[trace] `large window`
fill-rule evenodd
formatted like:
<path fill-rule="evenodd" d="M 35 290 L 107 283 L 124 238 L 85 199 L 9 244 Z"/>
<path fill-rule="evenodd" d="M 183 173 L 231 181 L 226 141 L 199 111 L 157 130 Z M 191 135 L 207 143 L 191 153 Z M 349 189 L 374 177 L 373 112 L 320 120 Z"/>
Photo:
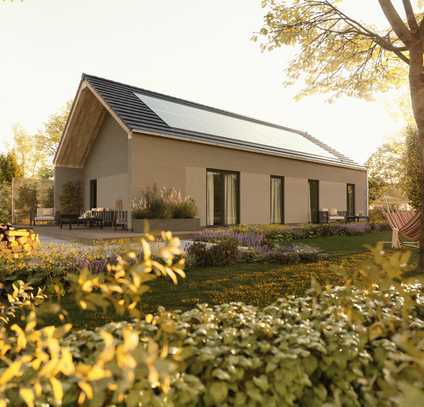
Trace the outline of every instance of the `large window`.
<path fill-rule="evenodd" d="M 239 223 L 239 173 L 220 170 L 207 170 L 207 226 L 222 225 L 230 225 Z"/>
<path fill-rule="evenodd" d="M 353 184 L 347 184 L 347 215 L 350 216 L 354 216 L 355 214 L 355 185 Z"/>
<path fill-rule="evenodd" d="M 271 176 L 271 223 L 275 224 L 279 224 L 284 223 L 284 177 Z"/>

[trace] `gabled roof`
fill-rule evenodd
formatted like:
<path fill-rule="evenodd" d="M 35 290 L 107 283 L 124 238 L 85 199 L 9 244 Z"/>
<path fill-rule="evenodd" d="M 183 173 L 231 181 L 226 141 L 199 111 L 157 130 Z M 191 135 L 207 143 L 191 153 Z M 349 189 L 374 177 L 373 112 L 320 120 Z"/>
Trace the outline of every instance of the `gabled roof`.
<path fill-rule="evenodd" d="M 365 169 L 349 158 L 305 132 L 278 125 L 166 95 L 90 75 L 82 74 L 82 81 L 101 98 L 105 106 L 128 132 L 149 134 L 175 138 L 190 141 L 286 157 L 358 169 Z"/>

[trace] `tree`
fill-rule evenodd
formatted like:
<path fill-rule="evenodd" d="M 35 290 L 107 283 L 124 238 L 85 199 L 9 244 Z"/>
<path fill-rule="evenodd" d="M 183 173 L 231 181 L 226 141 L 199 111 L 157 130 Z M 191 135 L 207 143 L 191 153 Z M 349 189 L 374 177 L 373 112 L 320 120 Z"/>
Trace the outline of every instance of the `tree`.
<path fill-rule="evenodd" d="M 416 148 L 417 144 L 418 133 L 416 129 L 412 127 L 408 127 L 406 130 L 406 146 L 402 158 L 402 162 L 403 172 L 401 182 L 403 190 L 407 195 L 411 205 L 416 209 L 420 209 L 424 198 L 423 193 L 423 188 L 420 182 L 421 167 L 420 154 L 419 150 Z"/>
<path fill-rule="evenodd" d="M 52 115 L 43 125 L 42 129 L 34 134 L 30 134 L 22 127 L 18 125 L 13 129 L 14 136 L 13 151 L 15 154 L 19 165 L 23 168 L 24 176 L 28 177 L 51 178 L 53 175 L 53 158 L 62 133 L 65 127 L 71 104 L 68 102 L 65 107 L 58 112 Z"/>
<path fill-rule="evenodd" d="M 335 96 L 343 95 L 367 97 L 378 91 L 384 91 L 394 86 L 398 86 L 408 77 L 411 101 L 414 118 L 418 131 L 420 158 L 424 161 L 424 19 L 422 9 L 423 1 L 402 0 L 405 21 L 401 16 L 391 0 L 377 0 L 389 24 L 386 29 L 379 29 L 365 24 L 342 10 L 343 0 L 263 0 L 263 4 L 267 11 L 262 29 L 259 34 L 263 40 L 262 48 L 270 50 L 286 45 L 298 47 L 299 52 L 289 65 L 288 72 L 288 83 L 302 79 L 306 85 L 302 95 L 306 95 L 315 92 L 328 92 Z M 422 205 L 420 251 L 420 268 L 424 273 L 424 205 Z M 365 16 L 369 2 L 364 1 L 362 7 Z M 424 183 L 424 174 L 421 173 L 420 183 Z"/>
<path fill-rule="evenodd" d="M 29 134 L 22 126 L 18 125 L 13 128 L 13 147 L 12 151 L 15 156 L 17 161 L 23 172 L 23 176 L 31 178 L 36 176 L 40 167 L 45 163 L 45 156 L 43 151 L 37 144 L 34 135 Z"/>
<path fill-rule="evenodd" d="M 72 102 L 68 102 L 62 109 L 55 113 L 51 115 L 47 121 L 43 124 L 43 129 L 36 134 L 36 141 L 38 145 L 38 149 L 43 149 L 47 157 L 48 163 L 52 166 L 53 159 L 62 134 L 65 128 L 66 124 L 69 114 L 71 108 Z"/>
<path fill-rule="evenodd" d="M 386 184 L 395 185 L 399 184 L 403 173 L 403 168 L 402 159 L 405 149 L 404 140 L 395 140 L 386 143 L 379 147 L 369 158 L 366 163 L 369 178 L 380 179 Z"/>
<path fill-rule="evenodd" d="M 0 154 L 0 184 L 4 183 L 11 184 L 13 178 L 20 177 L 23 175 L 22 169 L 19 165 L 13 152 L 9 152 L 5 154 Z"/>
<path fill-rule="evenodd" d="M 31 216 L 35 215 L 37 209 L 38 203 L 38 193 L 37 188 L 35 184 L 25 183 L 18 188 L 17 195 L 15 202 L 16 208 L 28 213 L 31 221 Z"/>

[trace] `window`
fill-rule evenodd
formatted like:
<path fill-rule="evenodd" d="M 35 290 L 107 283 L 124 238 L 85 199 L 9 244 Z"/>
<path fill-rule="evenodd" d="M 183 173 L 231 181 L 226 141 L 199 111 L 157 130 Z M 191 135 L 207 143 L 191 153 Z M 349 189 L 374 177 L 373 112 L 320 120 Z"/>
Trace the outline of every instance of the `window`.
<path fill-rule="evenodd" d="M 271 176 L 271 223 L 275 224 L 279 224 L 284 223 L 284 178 L 277 176 Z"/>
<path fill-rule="evenodd" d="M 207 170 L 207 226 L 222 225 L 230 225 L 239 223 L 239 174 L 240 173 L 220 170 Z"/>
<path fill-rule="evenodd" d="M 347 216 L 355 216 L 355 185 L 353 184 L 347 184 Z"/>
<path fill-rule="evenodd" d="M 97 208 L 97 181 L 96 179 L 92 179 L 91 181 L 90 179 L 90 209 Z"/>

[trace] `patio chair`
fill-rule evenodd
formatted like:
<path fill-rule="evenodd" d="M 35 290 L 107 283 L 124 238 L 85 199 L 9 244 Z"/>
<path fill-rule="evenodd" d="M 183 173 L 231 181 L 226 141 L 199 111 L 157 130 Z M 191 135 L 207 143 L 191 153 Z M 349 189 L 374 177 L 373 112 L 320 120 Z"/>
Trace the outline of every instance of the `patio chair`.
<path fill-rule="evenodd" d="M 55 222 L 54 208 L 37 208 L 36 215 L 37 216 L 33 217 L 32 222 L 33 226 L 35 226 L 37 222 L 49 223 L 50 222 Z"/>
<path fill-rule="evenodd" d="M 327 208 L 324 208 L 319 212 L 320 216 L 320 223 L 324 223 L 337 222 L 339 221 L 344 222 L 346 219 L 345 212 L 341 211 L 339 211 L 335 208 L 331 208 L 329 211 Z"/>
<path fill-rule="evenodd" d="M 121 227 L 123 229 L 128 229 L 128 216 L 127 211 L 123 210 L 115 210 L 114 213 L 114 228 L 116 231 L 118 227 Z"/>

